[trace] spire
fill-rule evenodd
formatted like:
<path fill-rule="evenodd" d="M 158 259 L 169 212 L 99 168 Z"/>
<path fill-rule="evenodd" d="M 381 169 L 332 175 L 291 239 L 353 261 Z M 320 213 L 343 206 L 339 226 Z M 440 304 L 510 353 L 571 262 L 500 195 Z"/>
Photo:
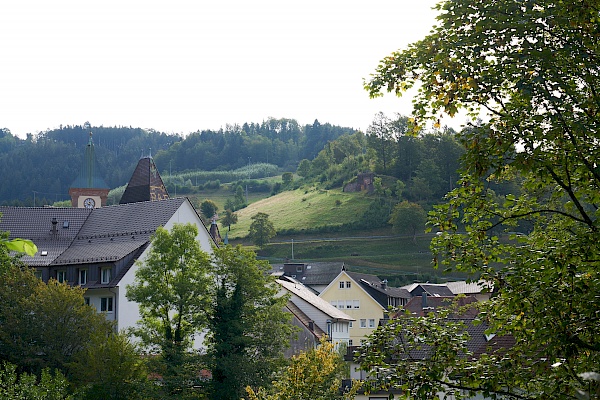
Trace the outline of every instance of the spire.
<path fill-rule="evenodd" d="M 169 195 L 155 164 L 151 157 L 142 157 L 139 161 L 137 166 L 121 198 L 120 204 L 122 204 L 145 201 L 152 201 L 168 199 Z"/>
<path fill-rule="evenodd" d="M 77 179 L 72 183 L 71 188 L 98 188 L 107 189 L 109 187 L 101 177 L 97 175 L 96 168 L 96 158 L 94 145 L 92 137 L 92 132 L 90 131 L 88 143 L 85 150 L 83 163 Z"/>

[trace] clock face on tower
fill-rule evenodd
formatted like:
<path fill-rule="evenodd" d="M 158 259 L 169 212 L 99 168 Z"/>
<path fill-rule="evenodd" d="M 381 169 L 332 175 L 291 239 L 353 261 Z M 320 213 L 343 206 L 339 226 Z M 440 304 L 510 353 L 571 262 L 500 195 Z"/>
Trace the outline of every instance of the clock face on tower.
<path fill-rule="evenodd" d="M 86 198 L 83 204 L 85 208 L 94 208 L 95 206 L 95 200 L 91 198 Z"/>

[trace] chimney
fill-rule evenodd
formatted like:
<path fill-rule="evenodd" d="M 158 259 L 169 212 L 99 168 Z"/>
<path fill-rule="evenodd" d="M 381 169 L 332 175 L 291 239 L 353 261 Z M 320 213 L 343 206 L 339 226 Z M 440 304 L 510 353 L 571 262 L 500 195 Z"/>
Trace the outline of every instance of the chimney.
<path fill-rule="evenodd" d="M 388 283 L 387 279 L 384 279 L 382 282 L 381 286 L 383 290 L 387 289 L 387 283 Z"/>
<path fill-rule="evenodd" d="M 57 224 L 58 222 L 56 217 L 53 217 L 51 221 L 52 225 L 51 231 L 53 235 L 57 234 Z"/>
<path fill-rule="evenodd" d="M 422 294 L 422 307 L 423 309 L 427 308 L 427 292 L 424 291 Z"/>

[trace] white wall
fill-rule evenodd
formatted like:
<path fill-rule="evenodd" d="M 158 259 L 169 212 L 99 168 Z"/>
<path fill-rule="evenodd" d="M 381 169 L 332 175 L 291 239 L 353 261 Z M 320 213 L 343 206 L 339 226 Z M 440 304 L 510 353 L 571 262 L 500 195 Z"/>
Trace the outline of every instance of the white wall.
<path fill-rule="evenodd" d="M 116 294 L 117 303 L 116 304 L 116 309 L 119 331 L 135 326 L 140 318 L 139 309 L 137 303 L 128 300 L 126 296 L 126 286 L 132 284 L 135 278 L 135 273 L 139 266 L 134 264 L 119 282 L 117 288 L 113 289 Z M 198 228 L 198 235 L 196 239 L 204 251 L 212 254 L 212 249 L 213 241 L 209 234 L 189 202 L 187 201 L 182 203 L 181 207 L 176 211 L 164 227 L 169 230 L 176 224 L 194 223 Z M 195 347 L 199 349 L 202 345 L 204 334 L 200 334 L 195 340 Z M 138 259 L 142 262 L 147 258 L 150 248 L 149 246 Z"/>

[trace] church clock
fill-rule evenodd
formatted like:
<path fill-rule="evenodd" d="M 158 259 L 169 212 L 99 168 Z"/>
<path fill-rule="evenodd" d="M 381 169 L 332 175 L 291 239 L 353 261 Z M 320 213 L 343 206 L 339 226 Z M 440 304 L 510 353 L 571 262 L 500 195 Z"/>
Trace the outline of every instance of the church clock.
<path fill-rule="evenodd" d="M 95 200 L 92 198 L 86 198 L 83 203 L 85 208 L 94 208 L 95 206 Z"/>

